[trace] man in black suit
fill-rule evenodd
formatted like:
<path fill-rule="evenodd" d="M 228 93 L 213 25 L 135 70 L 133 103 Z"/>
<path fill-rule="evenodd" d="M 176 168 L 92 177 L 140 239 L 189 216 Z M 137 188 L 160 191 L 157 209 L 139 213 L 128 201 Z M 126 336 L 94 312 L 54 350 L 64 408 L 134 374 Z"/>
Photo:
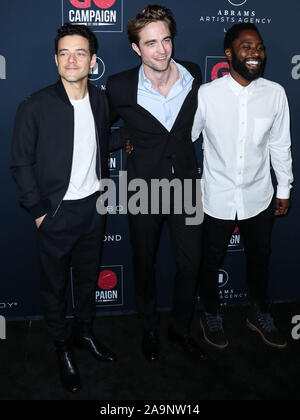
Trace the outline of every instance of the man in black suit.
<path fill-rule="evenodd" d="M 134 51 L 141 57 L 142 65 L 133 69 L 112 76 L 108 79 L 107 91 L 111 109 L 116 120 L 120 118 L 124 120 L 133 149 L 127 160 L 128 179 L 142 178 L 150 188 L 152 179 L 181 180 L 191 180 L 193 186 L 189 200 L 197 199 L 198 208 L 202 209 L 201 193 L 195 194 L 199 179 L 195 154 L 191 139 L 191 129 L 197 105 L 197 91 L 201 83 L 201 72 L 196 64 L 188 62 L 176 62 L 172 59 L 173 41 L 177 27 L 169 9 L 156 5 L 150 5 L 129 21 L 127 28 L 130 42 Z M 136 307 L 143 327 L 142 351 L 151 362 L 159 357 L 160 351 L 158 328 L 158 315 L 156 310 L 155 267 L 156 256 L 163 222 L 167 220 L 175 257 L 177 270 L 174 287 L 172 312 L 169 328 L 169 340 L 178 344 L 189 354 L 204 359 L 205 355 L 198 344 L 191 337 L 190 328 L 195 302 L 195 297 L 201 254 L 201 218 L 191 226 L 186 223 L 187 213 L 184 211 L 177 215 L 175 198 L 171 195 L 171 206 L 169 214 L 164 214 L 161 204 L 158 214 L 129 214 L 129 225 L 134 258 Z"/>
<path fill-rule="evenodd" d="M 55 343 L 62 383 L 67 390 L 74 392 L 80 390 L 80 380 L 73 354 L 72 344 L 90 351 L 98 360 L 113 361 L 116 357 L 113 352 L 97 341 L 92 330 L 92 325 L 95 314 L 95 292 L 100 266 L 100 256 L 105 224 L 105 218 L 96 212 L 96 202 L 99 195 L 99 179 L 107 177 L 108 144 L 109 134 L 109 109 L 106 97 L 100 90 L 88 83 L 89 70 L 96 65 L 97 38 L 86 26 L 65 24 L 58 31 L 55 41 L 55 59 L 60 79 L 56 84 L 47 87 L 32 95 L 20 104 L 16 117 L 12 149 L 12 173 L 21 191 L 20 204 L 30 212 L 37 229 L 39 256 L 42 270 L 41 287 L 46 323 L 50 336 Z M 74 289 L 75 307 L 75 316 L 73 332 L 65 316 L 66 307 L 65 292 L 71 264 Z"/>

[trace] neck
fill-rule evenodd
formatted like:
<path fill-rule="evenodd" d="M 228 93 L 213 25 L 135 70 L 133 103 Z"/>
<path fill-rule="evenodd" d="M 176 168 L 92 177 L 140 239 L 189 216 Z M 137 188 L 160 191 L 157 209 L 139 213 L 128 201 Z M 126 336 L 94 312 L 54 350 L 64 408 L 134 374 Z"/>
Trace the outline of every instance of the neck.
<path fill-rule="evenodd" d="M 70 82 L 62 78 L 63 79 L 61 79 L 68 96 L 70 100 L 78 100 L 83 99 L 86 95 L 88 90 L 87 83 L 87 78 L 76 82 Z"/>
<path fill-rule="evenodd" d="M 248 86 L 251 82 L 251 81 L 245 79 L 231 67 L 230 69 L 230 73 L 233 79 L 238 83 L 244 87 Z"/>
<path fill-rule="evenodd" d="M 168 92 L 176 81 L 178 80 L 179 76 L 179 72 L 176 65 L 172 61 L 165 71 L 157 71 L 152 69 L 144 64 L 143 65 L 144 72 L 146 77 L 150 80 L 154 89 L 164 94 Z"/>

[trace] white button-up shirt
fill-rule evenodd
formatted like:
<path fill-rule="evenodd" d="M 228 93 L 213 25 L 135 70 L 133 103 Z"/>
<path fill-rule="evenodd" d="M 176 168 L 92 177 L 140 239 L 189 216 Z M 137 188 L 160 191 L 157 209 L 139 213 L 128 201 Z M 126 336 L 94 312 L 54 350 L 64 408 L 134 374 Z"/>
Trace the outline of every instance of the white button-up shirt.
<path fill-rule="evenodd" d="M 205 213 L 213 217 L 228 220 L 237 218 L 241 220 L 255 216 L 267 208 L 271 201 L 274 193 L 270 170 L 271 162 L 277 179 L 277 198 L 288 199 L 292 181 L 293 183 L 288 103 L 284 89 L 278 84 L 262 78 L 254 80 L 246 87 L 241 86 L 230 74 L 200 87 L 198 94 L 198 108 L 195 115 L 192 131 L 192 137 L 193 141 L 197 140 L 201 132 L 203 132 L 204 161 L 203 166 L 203 203 Z"/>

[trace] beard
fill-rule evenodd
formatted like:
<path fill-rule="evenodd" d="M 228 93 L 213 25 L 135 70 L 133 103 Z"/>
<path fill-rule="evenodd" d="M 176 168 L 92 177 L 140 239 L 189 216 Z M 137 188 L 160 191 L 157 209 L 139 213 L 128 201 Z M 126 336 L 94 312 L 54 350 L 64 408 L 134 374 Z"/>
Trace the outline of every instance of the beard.
<path fill-rule="evenodd" d="M 246 60 L 247 60 L 251 57 L 247 57 L 247 59 L 242 60 L 240 60 L 237 56 L 233 50 L 232 52 L 232 66 L 235 71 L 246 80 L 248 81 L 252 81 L 262 76 L 264 71 L 266 62 L 266 58 L 262 59 L 258 57 L 252 57 L 253 58 L 252 59 L 257 61 L 261 63 L 260 64 L 257 69 L 249 69 L 246 65 Z"/>

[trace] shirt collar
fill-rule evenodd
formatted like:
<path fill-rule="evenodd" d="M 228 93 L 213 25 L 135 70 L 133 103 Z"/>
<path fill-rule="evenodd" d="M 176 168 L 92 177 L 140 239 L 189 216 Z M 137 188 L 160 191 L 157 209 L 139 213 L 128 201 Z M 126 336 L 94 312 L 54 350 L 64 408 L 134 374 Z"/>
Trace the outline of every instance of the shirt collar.
<path fill-rule="evenodd" d="M 244 87 L 233 78 L 229 72 L 228 77 L 228 83 L 231 89 L 236 96 L 239 96 L 242 91 L 249 93 L 256 87 L 259 82 L 260 78 L 258 79 L 253 80 L 248 86 Z"/>
<path fill-rule="evenodd" d="M 139 75 L 139 83 L 144 87 L 150 89 L 152 85 L 150 80 L 145 76 L 145 74 L 144 70 L 143 65 L 140 66 Z"/>

